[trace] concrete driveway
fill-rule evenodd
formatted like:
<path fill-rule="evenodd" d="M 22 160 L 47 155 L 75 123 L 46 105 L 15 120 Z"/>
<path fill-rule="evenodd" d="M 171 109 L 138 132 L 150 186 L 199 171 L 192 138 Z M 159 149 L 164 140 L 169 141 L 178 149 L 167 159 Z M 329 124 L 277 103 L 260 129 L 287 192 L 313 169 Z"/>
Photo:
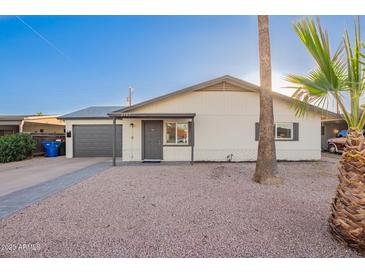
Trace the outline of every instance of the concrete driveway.
<path fill-rule="evenodd" d="M 16 191 L 31 187 L 39 184 L 62 176 L 76 171 L 92 165 L 109 160 L 111 158 L 82 158 L 66 159 L 64 156 L 52 158 L 38 157 L 28 160 L 3 164 L 0 164 L 0 197 Z"/>

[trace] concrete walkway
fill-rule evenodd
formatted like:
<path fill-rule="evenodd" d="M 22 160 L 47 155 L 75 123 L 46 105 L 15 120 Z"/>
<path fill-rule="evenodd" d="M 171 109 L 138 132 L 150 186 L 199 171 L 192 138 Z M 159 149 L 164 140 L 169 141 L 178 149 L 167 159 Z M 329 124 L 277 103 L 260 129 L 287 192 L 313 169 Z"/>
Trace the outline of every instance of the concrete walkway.
<path fill-rule="evenodd" d="M 52 158 L 38 157 L 24 161 L 0 164 L 0 197 L 16 191 L 30 187 L 41 183 L 76 171 L 91 165 L 109 160 L 111 158 L 80 158 L 66 159 L 64 156 Z"/>
<path fill-rule="evenodd" d="M 4 168 L 5 165 L 0 166 L 0 219 L 28 206 L 35 202 L 39 201 L 65 189 L 111 167 L 110 159 L 100 158 L 65 159 L 63 156 L 56 158 L 36 158 L 28 161 L 9 164 Z"/>

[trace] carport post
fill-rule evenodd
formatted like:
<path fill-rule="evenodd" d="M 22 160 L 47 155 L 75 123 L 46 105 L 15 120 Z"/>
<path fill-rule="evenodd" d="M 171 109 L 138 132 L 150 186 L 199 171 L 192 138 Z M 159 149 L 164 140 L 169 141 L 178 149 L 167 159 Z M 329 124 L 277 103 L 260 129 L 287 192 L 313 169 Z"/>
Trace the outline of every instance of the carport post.
<path fill-rule="evenodd" d="M 114 116 L 113 121 L 113 166 L 116 166 L 116 119 Z"/>
<path fill-rule="evenodd" d="M 190 144 L 191 142 L 191 165 L 193 165 L 194 161 L 194 144 L 195 140 L 194 135 L 194 118 L 193 116 L 191 123 L 192 123 L 191 130 L 192 130 L 191 134 L 190 138 L 191 136 Z"/>

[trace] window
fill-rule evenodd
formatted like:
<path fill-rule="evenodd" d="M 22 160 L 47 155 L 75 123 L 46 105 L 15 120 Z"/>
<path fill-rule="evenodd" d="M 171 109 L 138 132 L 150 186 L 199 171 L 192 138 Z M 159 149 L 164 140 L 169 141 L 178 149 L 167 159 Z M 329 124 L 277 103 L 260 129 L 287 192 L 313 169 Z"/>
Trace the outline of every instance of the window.
<path fill-rule="evenodd" d="M 175 144 L 176 142 L 176 123 L 166 123 L 166 143 L 171 144 Z"/>
<path fill-rule="evenodd" d="M 293 123 L 276 123 L 275 126 L 275 139 L 284 140 L 292 140 L 293 138 Z"/>
<path fill-rule="evenodd" d="M 295 122 L 294 123 L 282 122 L 278 122 L 273 125 L 274 132 L 274 136 L 275 140 L 280 141 L 299 141 L 299 123 Z M 259 141 L 259 133 L 260 127 L 258 122 L 256 122 L 255 125 L 255 141 Z"/>
<path fill-rule="evenodd" d="M 181 123 L 169 122 L 167 123 L 166 124 L 166 143 L 169 144 L 176 144 L 180 145 L 188 144 L 188 123 Z"/>

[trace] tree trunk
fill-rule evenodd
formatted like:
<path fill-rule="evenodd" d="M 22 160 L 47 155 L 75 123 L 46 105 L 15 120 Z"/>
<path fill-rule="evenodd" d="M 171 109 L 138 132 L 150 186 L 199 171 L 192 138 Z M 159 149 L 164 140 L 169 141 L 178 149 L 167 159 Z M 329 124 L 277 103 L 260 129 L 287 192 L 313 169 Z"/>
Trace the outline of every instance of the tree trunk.
<path fill-rule="evenodd" d="M 271 64 L 269 28 L 268 16 L 258 16 L 259 47 L 260 73 L 260 108 L 259 131 L 258 156 L 257 155 L 256 170 L 253 179 L 254 181 L 262 183 L 270 183 L 275 182 L 275 176 L 277 173 L 276 153 L 274 137 L 274 125 L 272 93 Z"/>
<path fill-rule="evenodd" d="M 361 130 L 353 129 L 349 129 L 346 146 L 340 161 L 338 169 L 340 182 L 337 187 L 336 195 L 332 202 L 331 213 L 329 220 L 330 230 L 335 239 L 348 246 L 356 249 L 361 252 L 365 252 L 365 152 L 364 137 Z"/>

